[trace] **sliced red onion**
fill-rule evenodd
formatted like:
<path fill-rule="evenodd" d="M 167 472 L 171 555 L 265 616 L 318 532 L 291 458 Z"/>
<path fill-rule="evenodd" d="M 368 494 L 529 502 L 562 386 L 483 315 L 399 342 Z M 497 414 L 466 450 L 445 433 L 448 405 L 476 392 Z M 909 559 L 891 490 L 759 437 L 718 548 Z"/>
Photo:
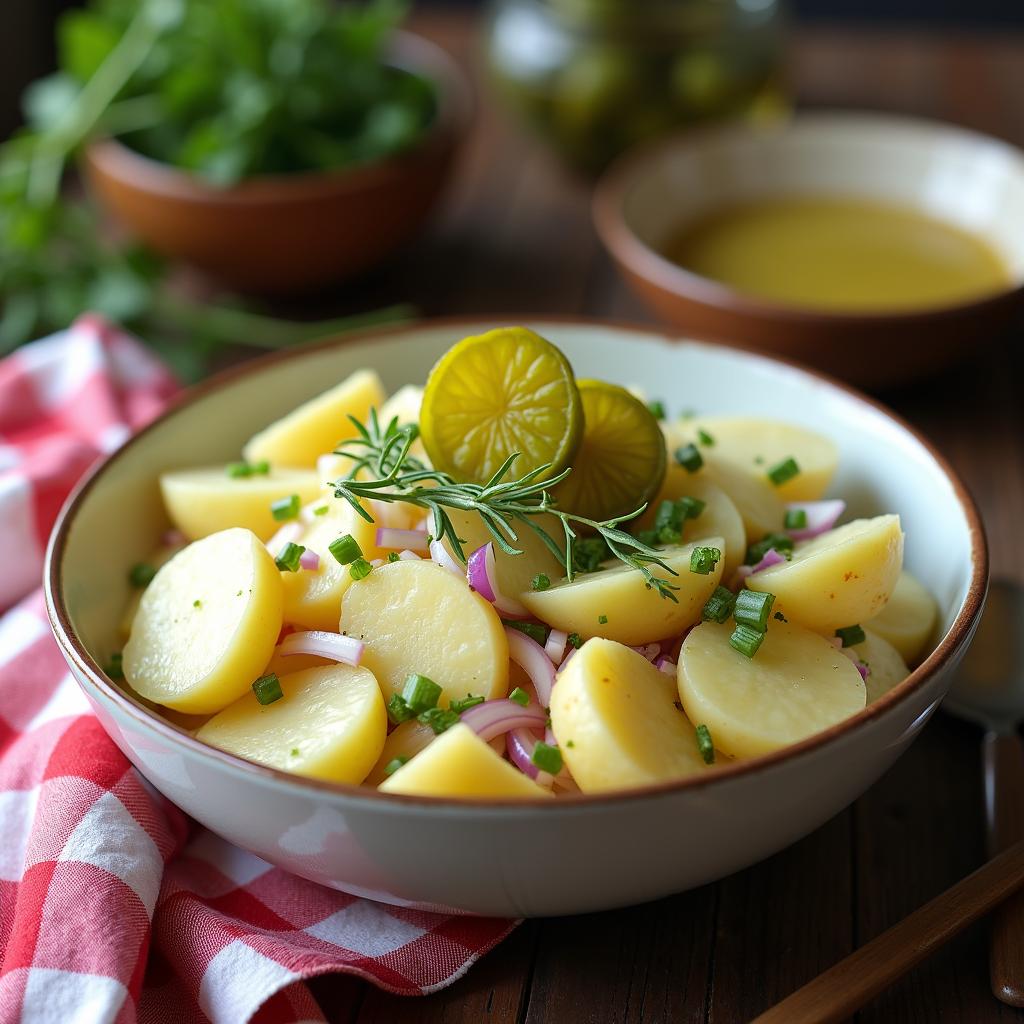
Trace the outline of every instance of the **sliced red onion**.
<path fill-rule="evenodd" d="M 537 739 L 536 735 L 525 728 L 520 727 L 508 731 L 506 735 L 506 748 L 509 758 L 513 764 L 532 779 L 536 780 L 541 770 L 532 761 L 532 755 Z"/>
<path fill-rule="evenodd" d="M 187 543 L 187 539 L 184 533 L 179 530 L 171 528 L 163 533 L 161 540 L 162 545 L 166 547 L 176 547 L 181 546 Z"/>
<path fill-rule="evenodd" d="M 866 664 L 858 660 L 855 664 L 861 676 L 862 680 L 866 681 L 870 674 L 870 667 Z"/>
<path fill-rule="evenodd" d="M 840 499 L 827 499 L 814 502 L 804 502 L 790 503 L 786 505 L 787 510 L 802 511 L 806 512 L 806 523 L 804 527 L 787 530 L 788 534 L 795 540 L 805 540 L 813 538 L 833 528 L 835 524 L 846 508 L 846 502 Z"/>
<path fill-rule="evenodd" d="M 840 648 L 843 654 L 854 664 L 861 676 L 862 680 L 866 681 L 870 673 L 870 666 L 861 661 L 852 648 Z M 837 636 L 836 640 L 841 644 L 841 640 Z"/>
<path fill-rule="evenodd" d="M 507 698 L 486 701 L 470 708 L 461 713 L 461 721 L 469 726 L 484 740 L 488 741 L 512 729 L 521 728 L 541 730 L 545 727 L 546 715 L 539 706 L 533 705 L 525 707 Z"/>
<path fill-rule="evenodd" d="M 643 646 L 634 646 L 630 648 L 645 657 L 649 661 L 653 663 L 660 653 L 661 649 L 660 643 L 651 643 Z"/>
<path fill-rule="evenodd" d="M 752 566 L 746 565 L 740 565 L 734 573 L 729 585 L 729 590 L 737 591 L 742 588 L 745 581 L 754 571 Z"/>
<path fill-rule="evenodd" d="M 283 639 L 277 649 L 280 654 L 286 656 L 305 654 L 312 655 L 354 666 L 359 665 L 365 648 L 364 642 L 342 634 L 316 630 L 291 633 Z"/>
<path fill-rule="evenodd" d="M 752 568 L 751 575 L 755 574 L 772 567 L 786 562 L 786 558 L 772 547 L 764 555 L 760 561 Z"/>
<path fill-rule="evenodd" d="M 841 638 L 837 636 L 833 636 L 825 638 L 838 650 L 843 650 L 843 643 Z"/>
<path fill-rule="evenodd" d="M 543 707 L 549 707 L 555 679 L 554 665 L 542 646 L 527 635 L 511 627 L 504 627 L 508 642 L 510 658 L 526 672 L 536 692 L 538 703 Z"/>
<path fill-rule="evenodd" d="M 398 529 L 385 527 L 377 529 L 375 541 L 376 547 L 388 549 L 407 549 L 415 551 L 427 551 L 429 547 L 428 533 L 418 530 Z"/>
<path fill-rule="evenodd" d="M 276 557 L 287 544 L 296 541 L 303 531 L 300 522 L 290 521 L 281 526 L 278 530 L 266 543 L 266 547 L 270 554 Z"/>
<path fill-rule="evenodd" d="M 398 556 L 399 560 L 421 560 L 421 556 L 413 551 L 407 549 L 400 552 Z"/>
<path fill-rule="evenodd" d="M 545 653 L 555 665 L 560 665 L 565 656 L 568 639 L 568 634 L 560 630 L 552 629 L 544 648 Z"/>
<path fill-rule="evenodd" d="M 469 557 L 466 574 L 469 585 L 494 606 L 501 613 L 512 616 L 524 616 L 529 614 L 526 608 L 519 602 L 506 596 L 501 590 L 497 580 L 496 565 L 492 541 L 473 551 Z"/>
<path fill-rule="evenodd" d="M 459 576 L 463 576 L 463 571 L 461 567 L 458 563 L 446 549 L 441 541 L 435 539 L 429 542 L 429 550 L 432 560 L 438 565 L 454 573 Z"/>
<path fill-rule="evenodd" d="M 659 656 L 654 663 L 655 667 L 666 674 L 674 676 L 676 674 L 677 666 L 673 660 L 666 656 Z"/>
<path fill-rule="evenodd" d="M 317 571 L 320 563 L 320 556 L 315 552 L 307 548 L 303 552 L 299 559 L 299 563 L 302 569 L 313 571 Z"/>

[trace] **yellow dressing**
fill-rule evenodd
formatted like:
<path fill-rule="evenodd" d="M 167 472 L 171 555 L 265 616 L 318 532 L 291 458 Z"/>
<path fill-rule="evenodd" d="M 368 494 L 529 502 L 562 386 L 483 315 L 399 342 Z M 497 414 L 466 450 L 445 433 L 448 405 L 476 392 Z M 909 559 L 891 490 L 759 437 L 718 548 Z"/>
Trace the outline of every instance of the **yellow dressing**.
<path fill-rule="evenodd" d="M 730 205 L 681 230 L 665 248 L 666 255 L 680 266 L 752 296 L 795 305 L 835 311 L 877 312 L 944 306 L 998 292 L 1009 283 L 1009 271 L 996 251 L 983 239 L 956 226 L 907 207 L 861 199 L 792 197 Z"/>

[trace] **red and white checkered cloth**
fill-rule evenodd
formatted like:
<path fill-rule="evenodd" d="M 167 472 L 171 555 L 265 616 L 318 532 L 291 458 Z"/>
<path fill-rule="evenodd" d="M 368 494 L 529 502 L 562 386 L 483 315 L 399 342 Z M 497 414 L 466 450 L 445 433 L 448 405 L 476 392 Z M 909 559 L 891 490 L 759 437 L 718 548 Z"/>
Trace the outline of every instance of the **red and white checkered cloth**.
<path fill-rule="evenodd" d="M 335 892 L 296 878 L 198 828 L 148 787 L 93 718 L 48 630 L 38 586 L 46 537 L 61 503 L 80 473 L 162 408 L 177 388 L 168 373 L 134 341 L 91 315 L 67 331 L 26 347 L 0 362 L 0 611 L 21 599 L 0 618 L 0 1022 L 199 1024 L 287 1024 L 325 1019 L 302 979 L 333 972 L 355 974 L 395 994 L 422 995 L 449 985 L 512 929 L 510 921 L 448 916 L 394 908 Z"/>

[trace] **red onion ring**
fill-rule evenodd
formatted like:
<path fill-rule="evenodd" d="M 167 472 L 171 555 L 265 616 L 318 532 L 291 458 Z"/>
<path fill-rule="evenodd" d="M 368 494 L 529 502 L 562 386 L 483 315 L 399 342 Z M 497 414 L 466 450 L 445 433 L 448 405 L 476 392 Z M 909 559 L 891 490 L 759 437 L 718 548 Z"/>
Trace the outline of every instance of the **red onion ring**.
<path fill-rule="evenodd" d="M 282 640 L 277 649 L 280 654 L 286 656 L 305 654 L 312 655 L 354 666 L 359 666 L 365 647 L 364 642 L 342 634 L 316 630 L 291 633 Z"/>
<path fill-rule="evenodd" d="M 429 548 L 431 559 L 439 566 L 454 573 L 459 576 L 463 576 L 463 570 L 452 556 L 440 541 L 435 539 L 430 541 Z"/>
<path fill-rule="evenodd" d="M 503 614 L 513 616 L 525 616 L 530 613 L 522 604 L 504 594 L 498 585 L 493 542 L 489 542 L 473 552 L 469 557 L 466 574 L 469 585 Z"/>
<path fill-rule="evenodd" d="M 773 548 L 769 548 L 765 553 L 761 560 L 751 569 L 751 575 L 772 567 L 786 562 L 786 558 Z"/>
<path fill-rule="evenodd" d="M 806 526 L 788 530 L 789 536 L 796 540 L 804 540 L 811 539 L 833 528 L 835 524 L 846 508 L 846 502 L 840 499 L 828 499 L 814 502 L 802 502 L 790 503 L 786 505 L 787 510 L 802 511 L 806 512 Z"/>
<path fill-rule="evenodd" d="M 678 665 L 668 657 L 663 655 L 659 657 L 655 660 L 654 665 L 658 669 L 668 675 L 675 676 Z"/>
<path fill-rule="evenodd" d="M 568 638 L 568 634 L 560 630 L 552 629 L 544 648 L 545 653 L 555 665 L 559 665 L 564 660 Z"/>
<path fill-rule="evenodd" d="M 527 674 L 536 692 L 538 703 L 545 708 L 550 706 L 551 695 L 555 680 L 555 669 L 544 648 L 527 635 L 511 627 L 504 627 L 508 642 L 510 659 L 522 668 Z"/>
<path fill-rule="evenodd" d="M 393 549 L 406 549 L 414 551 L 427 551 L 429 547 L 428 535 L 423 531 L 382 527 L 376 531 L 375 543 L 378 548 Z"/>
<path fill-rule="evenodd" d="M 320 557 L 316 552 L 306 548 L 300 556 L 299 563 L 301 568 L 310 571 L 316 571 L 319 569 Z"/>
<path fill-rule="evenodd" d="M 506 698 L 488 700 L 461 713 L 461 721 L 469 726 L 484 740 L 488 741 L 512 729 L 521 728 L 540 730 L 544 728 L 546 721 L 546 716 L 539 706 L 522 706 L 516 702 Z"/>
<path fill-rule="evenodd" d="M 560 674 L 565 668 L 576 653 L 578 649 L 574 647 L 570 647 L 558 668 L 558 674 Z"/>
<path fill-rule="evenodd" d="M 642 655 L 649 661 L 653 663 L 661 651 L 661 643 L 651 643 L 643 646 L 632 646 L 631 649 L 637 653 Z"/>

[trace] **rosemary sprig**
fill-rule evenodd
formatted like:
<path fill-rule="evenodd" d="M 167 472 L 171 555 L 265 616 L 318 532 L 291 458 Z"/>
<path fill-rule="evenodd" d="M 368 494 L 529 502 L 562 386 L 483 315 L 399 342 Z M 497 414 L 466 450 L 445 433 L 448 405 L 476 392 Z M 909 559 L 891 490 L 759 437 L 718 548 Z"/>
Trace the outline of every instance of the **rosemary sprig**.
<path fill-rule="evenodd" d="M 350 416 L 358 435 L 342 443 L 336 452 L 353 460 L 348 476 L 333 483 L 336 497 L 346 499 L 360 516 L 369 522 L 375 521 L 362 505 L 362 499 L 413 504 L 432 516 L 434 539 L 448 539 L 459 560 L 467 561 L 463 546 L 446 508 L 478 512 L 495 543 L 508 555 L 523 554 L 514 545 L 518 539 L 514 524 L 521 523 L 532 529 L 562 564 L 570 581 L 576 573 L 574 553 L 579 538 L 576 527 L 589 527 L 605 542 L 611 555 L 644 575 L 647 586 L 655 588 L 661 597 L 677 601 L 675 584 L 651 571 L 654 565 L 674 576 L 679 574 L 661 559 L 659 552 L 617 527 L 643 512 L 643 505 L 631 513 L 599 522 L 559 509 L 548 491 L 572 472 L 568 469 L 549 479 L 541 479 L 550 468 L 548 463 L 518 478 L 510 476 L 519 453 L 512 453 L 485 484 L 459 482 L 409 453 L 420 432 L 416 424 L 400 425 L 396 416 L 382 429 L 375 409 L 371 410 L 367 426 Z M 560 522 L 564 533 L 560 544 L 533 517 L 548 513 Z"/>

